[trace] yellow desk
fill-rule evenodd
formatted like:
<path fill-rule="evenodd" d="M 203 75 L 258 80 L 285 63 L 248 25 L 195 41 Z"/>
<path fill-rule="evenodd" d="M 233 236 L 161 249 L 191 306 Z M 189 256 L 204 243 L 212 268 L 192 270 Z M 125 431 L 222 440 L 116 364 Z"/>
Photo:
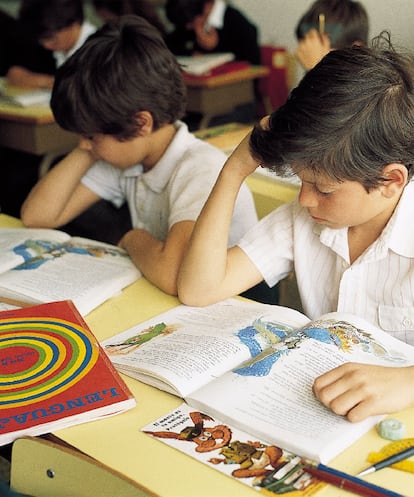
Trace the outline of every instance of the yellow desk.
<path fill-rule="evenodd" d="M 129 387 L 137 399 L 137 407 L 119 415 L 61 430 L 55 433 L 60 439 L 138 482 L 154 494 L 163 497 L 252 497 L 259 495 L 256 491 L 184 454 L 141 432 L 143 426 L 181 405 L 181 399 L 124 376 Z M 177 299 L 163 293 L 144 279 L 140 279 L 117 296 L 93 311 L 85 319 L 98 339 L 102 340 L 151 317 L 172 308 L 178 304 Z M 379 450 L 385 443 L 373 428 L 368 434 L 334 460 L 331 465 L 354 475 L 367 465 L 365 459 L 368 452 Z M 407 497 L 414 497 L 414 475 L 393 469 L 385 469 L 365 478 L 372 482 L 401 493 Z M 407 424 L 406 437 L 414 437 L 414 407 L 394 416 Z M 318 493 L 318 497 L 346 497 L 350 494 L 328 485 Z M 0 226 L 15 226 L 20 224 L 8 216 L 0 215 Z"/>
<path fill-rule="evenodd" d="M 20 107 L 2 102 L 0 105 L 0 146 L 9 147 L 21 151 L 37 155 L 45 155 L 39 170 L 40 175 L 46 171 L 55 157 L 67 153 L 75 147 L 78 141 L 78 136 L 62 129 L 55 121 L 51 109 L 47 106 L 43 105 L 39 105 L 27 107 Z"/>
<path fill-rule="evenodd" d="M 237 106 L 255 102 L 254 89 L 254 80 L 265 76 L 269 74 L 269 69 L 262 66 L 252 66 L 241 70 L 204 78 L 184 77 L 187 88 L 187 111 L 192 112 L 201 113 L 203 116 L 199 126 L 201 130 L 206 127 L 212 117 L 229 113 L 233 111 Z"/>
<path fill-rule="evenodd" d="M 114 417 L 58 431 L 56 435 L 61 439 L 140 483 L 157 495 L 168 497 L 228 497 L 234 495 L 241 497 L 254 497 L 255 491 L 183 454 L 140 432 L 140 428 L 180 405 L 181 399 L 165 393 L 134 380 L 125 377 L 127 383 L 136 397 L 138 405 L 132 410 Z M 171 308 L 177 304 L 177 300 L 160 292 L 145 280 L 141 279 L 124 291 L 122 296 L 117 297 L 92 312 L 86 319 L 93 332 L 101 340 L 150 317 Z M 378 450 L 386 443 L 373 430 L 335 460 L 332 465 L 354 474 L 367 465 L 365 458 L 370 450 Z M 366 479 L 399 492 L 408 497 L 414 497 L 414 475 L 391 469 L 384 469 Z M 414 436 L 414 408 L 397 416 L 409 426 L 407 437 Z M 326 487 L 317 495 L 323 497 L 345 497 L 349 494 L 332 487 Z M 164 466 L 160 475 L 160 464 Z"/>

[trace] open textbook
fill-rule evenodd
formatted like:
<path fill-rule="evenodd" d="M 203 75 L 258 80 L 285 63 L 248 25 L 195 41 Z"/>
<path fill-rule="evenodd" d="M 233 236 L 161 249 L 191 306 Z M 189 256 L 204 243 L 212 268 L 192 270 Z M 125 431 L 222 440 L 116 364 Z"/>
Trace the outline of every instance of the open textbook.
<path fill-rule="evenodd" d="M 2 103 L 14 105 L 20 107 L 27 107 L 36 105 L 47 106 L 47 108 L 50 104 L 51 94 L 51 90 L 43 89 L 34 89 L 30 90 L 24 89 L 15 89 L 1 88 L 0 86 L 0 102 Z"/>
<path fill-rule="evenodd" d="M 103 342 L 103 346 L 118 370 L 144 382 L 184 398 L 187 403 L 197 410 L 238 428 L 261 440 L 302 456 L 326 463 L 374 426 L 380 417 L 371 418 L 359 423 L 352 423 L 324 407 L 315 397 L 312 391 L 312 385 L 315 378 L 340 364 L 351 361 L 394 366 L 414 365 L 414 349 L 354 316 L 332 313 L 312 322 L 304 315 L 292 309 L 236 299 L 228 300 L 202 308 L 181 305 L 142 324 L 136 326 Z"/>
<path fill-rule="evenodd" d="M 72 237 L 62 231 L 50 229 L 0 228 L 0 299 L 9 299 L 34 304 L 59 300 L 72 300 L 81 314 L 85 315 L 108 299 L 139 278 L 141 274 L 125 251 L 112 245 L 84 238 Z"/>
<path fill-rule="evenodd" d="M 235 57 L 233 53 L 227 52 L 221 53 L 203 54 L 191 56 L 177 56 L 177 60 L 179 64 L 183 66 L 183 70 L 187 73 L 191 75 L 199 76 L 204 74 L 208 74 L 211 70 L 220 66 L 228 62 L 233 61 Z"/>
<path fill-rule="evenodd" d="M 0 445 L 5 445 L 24 435 L 38 435 L 122 412 L 135 406 L 136 402 L 132 394 L 95 338 L 71 301 L 60 301 L 14 310 L 0 311 L 0 360 L 2 384 L 0 391 Z"/>

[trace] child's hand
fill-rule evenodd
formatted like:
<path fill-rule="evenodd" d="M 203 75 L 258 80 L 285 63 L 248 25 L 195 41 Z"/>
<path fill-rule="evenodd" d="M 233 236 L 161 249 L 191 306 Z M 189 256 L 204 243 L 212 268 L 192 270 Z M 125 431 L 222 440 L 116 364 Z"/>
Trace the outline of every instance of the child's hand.
<path fill-rule="evenodd" d="M 261 164 L 253 157 L 251 153 L 249 144 L 251 135 L 250 131 L 245 137 L 239 144 L 228 159 L 227 164 L 236 171 L 244 178 L 245 178 L 255 171 L 257 167 L 261 167 Z M 263 127 L 267 127 L 269 119 L 269 116 L 265 116 L 265 117 L 261 119 L 260 124 Z"/>
<path fill-rule="evenodd" d="M 316 397 L 326 406 L 337 414 L 345 416 L 352 422 L 358 422 L 372 415 L 386 414 L 406 408 L 414 403 L 414 367 L 386 367 L 355 363 L 346 363 L 322 375 L 315 380 L 313 387 Z"/>
<path fill-rule="evenodd" d="M 300 42 L 296 54 L 297 58 L 306 71 L 313 68 L 326 54 L 330 52 L 331 48 L 329 37 L 325 34 L 320 34 L 314 29 L 313 29 L 306 33 L 305 37 Z"/>
<path fill-rule="evenodd" d="M 211 27 L 206 27 L 206 20 L 205 16 L 197 16 L 194 20 L 192 25 L 196 36 L 197 42 L 204 50 L 209 51 L 215 49 L 218 44 L 219 40 L 218 32 L 215 28 Z"/>

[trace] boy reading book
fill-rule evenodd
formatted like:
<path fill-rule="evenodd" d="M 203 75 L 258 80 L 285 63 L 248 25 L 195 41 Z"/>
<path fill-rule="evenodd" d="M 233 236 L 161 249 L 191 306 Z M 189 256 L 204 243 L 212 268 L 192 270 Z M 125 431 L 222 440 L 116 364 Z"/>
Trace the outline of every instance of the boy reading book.
<path fill-rule="evenodd" d="M 34 227 L 56 227 L 64 225 L 102 198 L 119 207 L 127 201 L 131 216 L 133 228 L 124 235 L 119 243 L 129 254 L 137 267 L 150 281 L 167 293 L 176 294 L 176 281 L 179 267 L 195 222 L 226 158 L 224 153 L 190 134 L 185 124 L 178 119 L 185 113 L 186 93 L 181 71 L 175 57 L 167 48 L 159 31 L 143 19 L 136 16 L 123 16 L 120 21 L 105 25 L 95 34 L 58 70 L 52 96 L 51 105 L 57 122 L 64 128 L 81 135 L 79 145 L 47 174 L 33 189 L 23 205 L 21 217 L 26 225 Z M 231 223 L 229 244 L 233 245 L 257 220 L 252 196 L 246 185 L 242 185 Z"/>
<path fill-rule="evenodd" d="M 414 214 L 412 171 L 414 156 L 414 65 L 412 56 L 396 52 L 385 35 L 378 37 L 372 48 L 357 46 L 332 51 L 307 73 L 284 105 L 255 127 L 250 137 L 246 137 L 225 164 L 216 185 L 197 222 L 179 277 L 179 297 L 186 304 L 203 306 L 236 294 L 264 279 L 272 286 L 294 269 L 296 274 L 304 311 L 311 319 L 330 311 L 345 312 L 360 316 L 407 343 L 414 344 L 414 242 L 410 228 Z M 314 384 L 314 392 L 324 405 L 354 421 L 404 408 L 414 402 L 414 367 L 381 367 L 348 363 L 320 376 Z M 249 231 L 235 247 L 227 250 L 228 225 L 239 186 L 260 165 L 282 175 L 296 173 L 303 183 L 297 200 L 276 209 Z"/>

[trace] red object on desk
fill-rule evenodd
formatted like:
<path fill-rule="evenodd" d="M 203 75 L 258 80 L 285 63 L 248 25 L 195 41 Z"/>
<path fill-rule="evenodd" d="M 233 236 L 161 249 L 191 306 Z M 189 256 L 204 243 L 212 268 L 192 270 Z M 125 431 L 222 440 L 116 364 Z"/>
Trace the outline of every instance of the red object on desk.
<path fill-rule="evenodd" d="M 269 69 L 269 74 L 265 77 L 261 78 L 259 82 L 259 90 L 265 102 L 266 109 L 262 113 L 269 113 L 275 110 L 286 102 L 289 93 L 288 84 L 288 56 L 286 48 L 265 45 L 261 47 L 261 64 Z"/>
<path fill-rule="evenodd" d="M 332 468 L 319 464 L 318 467 L 309 467 L 305 466 L 304 470 L 308 473 L 314 476 L 320 480 L 352 493 L 365 497 L 404 497 L 404 496 L 360 479 L 346 474 Z"/>

